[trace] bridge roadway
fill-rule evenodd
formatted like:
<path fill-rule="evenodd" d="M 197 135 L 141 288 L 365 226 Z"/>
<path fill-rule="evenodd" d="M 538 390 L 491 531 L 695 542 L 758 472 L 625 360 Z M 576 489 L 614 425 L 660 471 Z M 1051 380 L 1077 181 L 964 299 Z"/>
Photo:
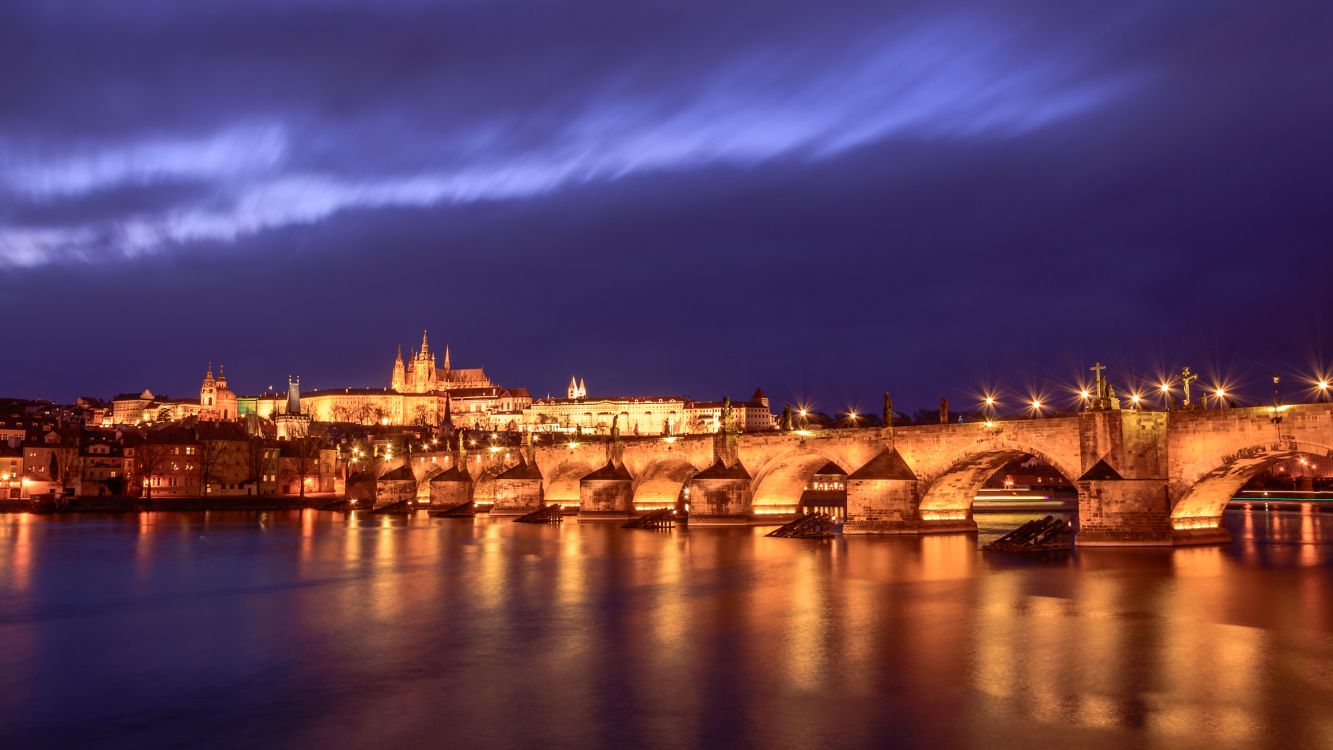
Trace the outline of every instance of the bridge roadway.
<path fill-rule="evenodd" d="M 466 454 L 467 474 L 441 473 L 459 460 L 453 453 L 417 454 L 413 459 L 421 497 L 441 505 L 465 496 L 494 504 L 494 514 L 522 513 L 550 501 L 578 507 L 581 520 L 623 520 L 632 513 L 689 502 L 691 526 L 772 522 L 795 512 L 803 490 L 815 472 L 830 460 L 848 473 L 846 534 L 916 534 L 975 530 L 971 504 L 981 485 L 1009 461 L 1033 455 L 1053 466 L 1078 490 L 1079 545 L 1159 545 L 1216 543 L 1230 540 L 1220 521 L 1229 498 L 1272 463 L 1304 454 L 1333 455 L 1333 404 L 1320 404 L 1150 413 L 1115 409 L 1081 412 L 1078 416 L 953 424 L 663 437 L 626 437 L 618 441 L 599 439 Z"/>

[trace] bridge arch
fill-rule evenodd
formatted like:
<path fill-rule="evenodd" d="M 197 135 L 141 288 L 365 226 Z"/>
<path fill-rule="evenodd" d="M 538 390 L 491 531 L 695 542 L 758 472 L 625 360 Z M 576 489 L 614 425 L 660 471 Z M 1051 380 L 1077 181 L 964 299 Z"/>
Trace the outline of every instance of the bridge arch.
<path fill-rule="evenodd" d="M 753 480 L 751 511 L 757 515 L 774 515 L 793 514 L 798 512 L 802 494 L 816 472 L 827 463 L 834 463 L 847 472 L 854 471 L 861 466 L 846 466 L 846 459 L 827 451 L 821 451 L 808 444 L 779 455 L 770 460 Z"/>
<path fill-rule="evenodd" d="M 1081 475 L 1077 468 L 1040 449 L 1018 444 L 994 444 L 960 456 L 928 482 L 921 497 L 919 510 L 922 521 L 963 520 L 971 518 L 973 501 L 982 486 L 1006 465 L 1014 461 L 1035 457 L 1053 467 L 1072 487 Z"/>
<path fill-rule="evenodd" d="M 469 473 L 473 480 L 473 493 L 474 501 L 480 504 L 493 504 L 497 498 L 497 489 L 495 480 L 498 475 L 512 466 L 497 462 L 485 465 L 480 461 L 474 460 L 464 467 Z"/>
<path fill-rule="evenodd" d="M 694 465 L 681 458 L 670 458 L 652 462 L 639 471 L 633 483 L 633 505 L 636 511 L 654 510 L 675 506 L 685 485 L 698 471 Z"/>
<path fill-rule="evenodd" d="M 547 502 L 557 502 L 564 506 L 579 506 L 581 497 L 580 490 L 580 479 L 593 471 L 595 467 L 584 461 L 575 459 L 560 461 L 545 477 L 544 495 Z"/>
<path fill-rule="evenodd" d="M 1243 487 L 1272 465 L 1281 461 L 1298 458 L 1302 455 L 1333 456 L 1333 450 L 1325 445 L 1294 441 L 1284 441 L 1250 446 L 1225 456 L 1209 470 L 1206 466 L 1190 474 L 1198 477 L 1185 487 L 1179 499 L 1173 504 L 1171 516 L 1173 527 L 1177 529 L 1215 528 L 1220 526 L 1222 516 L 1230 499 Z"/>

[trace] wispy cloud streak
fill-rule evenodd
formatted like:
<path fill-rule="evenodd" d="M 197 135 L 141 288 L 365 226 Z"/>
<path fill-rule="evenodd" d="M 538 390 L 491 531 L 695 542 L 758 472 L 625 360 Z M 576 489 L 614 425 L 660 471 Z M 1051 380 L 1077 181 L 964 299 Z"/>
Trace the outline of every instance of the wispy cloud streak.
<path fill-rule="evenodd" d="M 228 241 L 274 228 L 319 222 L 340 211 L 395 206 L 426 206 L 524 198 L 583 183 L 614 180 L 635 174 L 699 169 L 715 165 L 751 165 L 777 159 L 818 160 L 892 138 L 961 139 L 1013 137 L 1102 107 L 1133 90 L 1142 77 L 1083 74 L 1065 55 L 1015 54 L 1005 43 L 1010 37 L 974 24 L 951 23 L 893 35 L 872 35 L 812 69 L 775 51 L 742 54 L 688 86 L 687 93 L 658 91 L 640 75 L 583 95 L 583 105 L 531 138 L 532 125 L 515 116 L 465 118 L 436 132 L 364 126 L 356 117 L 332 126 L 295 117 L 226 125 L 203 137 L 149 136 L 128 143 L 94 144 L 55 154 L 49 149 L 0 143 L 0 185 L 9 195 L 46 204 L 127 186 L 182 179 L 208 184 L 208 193 L 135 215 L 52 227 L 25 226 L 20 219 L 0 224 L 0 267 L 28 267 L 66 260 L 94 261 L 136 256 L 205 241 Z M 320 158 L 322 152 L 351 149 L 362 158 L 355 170 Z M 412 168 L 402 168 L 403 159 L 377 160 L 377 154 L 412 153 Z"/>

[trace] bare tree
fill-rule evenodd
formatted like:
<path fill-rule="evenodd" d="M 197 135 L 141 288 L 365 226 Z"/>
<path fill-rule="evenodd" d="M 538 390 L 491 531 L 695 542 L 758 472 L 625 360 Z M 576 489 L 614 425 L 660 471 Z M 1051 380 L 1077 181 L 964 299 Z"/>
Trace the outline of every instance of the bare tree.
<path fill-rule="evenodd" d="M 62 497 L 82 465 L 82 459 L 77 444 L 63 443 L 52 450 L 50 468 L 51 478 L 59 484 Z"/>
<path fill-rule="evenodd" d="M 169 446 L 153 442 L 149 436 L 138 449 L 137 462 L 141 475 L 144 479 L 145 500 L 152 501 L 152 481 L 154 476 L 170 458 L 171 450 Z"/>
<path fill-rule="evenodd" d="M 218 464 L 224 456 L 226 449 L 224 441 L 218 440 L 201 440 L 198 457 L 202 489 L 204 495 L 209 495 L 209 486 L 216 478 Z"/>
<path fill-rule="evenodd" d="M 278 449 L 271 440 L 261 437 L 254 437 L 248 442 L 247 449 L 248 480 L 255 484 L 256 494 L 261 492 L 263 482 L 265 477 L 271 475 L 276 475 L 278 466 Z"/>
<path fill-rule="evenodd" d="M 412 426 L 428 427 L 432 425 L 431 415 L 428 409 L 423 405 L 416 405 L 414 415 L 411 422 Z"/>
<path fill-rule="evenodd" d="M 299 483 L 299 497 L 305 498 L 305 482 L 309 477 L 320 477 L 320 465 L 319 461 L 323 442 L 320 438 L 307 436 L 291 441 L 295 454 L 295 468 Z"/>

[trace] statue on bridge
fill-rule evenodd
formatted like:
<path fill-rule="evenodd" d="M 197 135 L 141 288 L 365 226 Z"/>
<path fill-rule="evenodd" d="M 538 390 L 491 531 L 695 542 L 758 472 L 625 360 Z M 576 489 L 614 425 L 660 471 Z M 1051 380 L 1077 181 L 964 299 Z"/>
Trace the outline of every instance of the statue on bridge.
<path fill-rule="evenodd" d="M 793 421 L 792 410 L 790 404 L 784 404 L 784 406 L 780 419 L 779 425 L 781 430 L 790 431 L 793 429 Z"/>
<path fill-rule="evenodd" d="M 892 427 L 894 422 L 894 414 L 893 401 L 890 393 L 886 391 L 883 395 L 883 410 L 882 419 L 886 427 Z"/>
<path fill-rule="evenodd" d="M 1104 374 L 1107 366 L 1099 362 L 1089 369 L 1096 374 L 1096 382 L 1093 401 L 1089 404 L 1089 408 L 1096 410 L 1116 410 L 1120 409 L 1120 403 Z"/>
<path fill-rule="evenodd" d="M 1191 384 L 1198 379 L 1197 374 L 1191 372 L 1190 367 L 1184 367 L 1181 372 L 1180 378 L 1183 386 L 1183 407 L 1188 410 L 1192 405 L 1190 393 L 1190 388 Z"/>
<path fill-rule="evenodd" d="M 724 396 L 721 409 L 721 420 L 720 431 L 726 434 L 730 434 L 733 430 L 732 403 L 730 396 Z"/>
<path fill-rule="evenodd" d="M 618 425 L 618 420 L 619 414 L 614 414 L 610 429 L 610 434 L 613 442 L 619 442 L 620 432 Z"/>

